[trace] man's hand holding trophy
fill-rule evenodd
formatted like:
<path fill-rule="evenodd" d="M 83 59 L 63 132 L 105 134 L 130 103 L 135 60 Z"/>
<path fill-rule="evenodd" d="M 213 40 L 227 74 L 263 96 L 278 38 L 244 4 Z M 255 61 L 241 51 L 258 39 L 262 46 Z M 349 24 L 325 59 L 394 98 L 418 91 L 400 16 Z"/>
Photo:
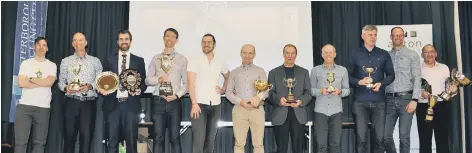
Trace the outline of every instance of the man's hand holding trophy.
<path fill-rule="evenodd" d="M 273 85 L 272 84 L 268 84 L 268 82 L 263 80 L 258 79 L 254 81 L 254 88 L 255 88 L 258 94 L 255 96 L 248 101 L 247 102 L 246 104 L 253 105 L 251 106 L 257 109 L 260 108 L 258 107 L 264 104 L 262 102 L 261 104 L 261 99 L 257 95 L 259 94 L 262 92 L 264 92 L 272 89 Z"/>
<path fill-rule="evenodd" d="M 160 84 L 159 91 L 159 95 L 164 98 L 169 102 L 174 100 L 178 97 L 174 96 L 172 85 L 169 79 L 169 71 L 171 70 L 172 66 L 172 58 L 168 55 L 163 55 L 163 56 L 159 58 L 160 62 L 160 66 L 161 68 L 165 73 L 165 75 L 159 78 Z"/>
<path fill-rule="evenodd" d="M 91 88 L 89 84 L 85 83 L 80 81 L 78 77 L 79 73 L 81 72 L 82 66 L 81 64 L 77 64 L 72 66 L 69 68 L 69 71 L 73 73 L 74 77 L 72 81 L 71 82 L 67 84 L 66 91 L 67 94 L 71 94 L 79 92 L 81 92 L 83 96 L 86 96 L 89 89 Z"/>

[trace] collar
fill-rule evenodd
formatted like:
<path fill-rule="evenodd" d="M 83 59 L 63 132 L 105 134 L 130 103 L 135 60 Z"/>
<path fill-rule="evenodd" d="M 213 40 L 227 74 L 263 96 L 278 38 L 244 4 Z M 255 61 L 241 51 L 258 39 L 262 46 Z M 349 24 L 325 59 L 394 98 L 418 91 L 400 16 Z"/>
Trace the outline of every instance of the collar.
<path fill-rule="evenodd" d="M 75 53 L 72 55 L 76 58 L 83 59 L 81 58 L 86 59 L 87 59 L 88 53 L 86 52 L 84 56 L 85 57 L 80 57 Z"/>
<path fill-rule="evenodd" d="M 121 58 L 123 54 L 126 54 L 128 56 L 125 56 L 129 58 L 130 56 L 130 51 L 129 50 L 125 53 L 120 52 L 122 51 L 118 51 L 118 54 Z"/>
<path fill-rule="evenodd" d="M 323 62 L 322 66 L 324 69 L 328 69 L 328 68 Z M 337 64 L 333 63 L 333 67 L 330 69 L 333 69 L 337 67 Z"/>
<path fill-rule="evenodd" d="M 242 64 L 241 67 L 244 68 L 251 68 L 255 65 L 252 63 L 251 64 L 247 64 L 246 66 L 246 64 Z"/>
<path fill-rule="evenodd" d="M 365 45 L 362 45 L 362 49 L 366 52 L 369 52 L 367 48 L 366 49 Z M 375 52 L 377 47 L 375 46 L 374 46 L 371 52 Z"/>
<path fill-rule="evenodd" d="M 169 55 L 172 57 L 175 57 L 177 55 L 175 47 L 174 50 L 171 54 L 167 54 Z M 161 56 L 166 55 L 165 53 L 164 55 L 164 48 L 161 53 Z"/>
<path fill-rule="evenodd" d="M 436 61 L 434 67 L 431 68 L 439 68 L 440 67 L 440 63 Z M 430 68 L 424 61 L 422 64 L 422 67 L 429 68 Z"/>
<path fill-rule="evenodd" d="M 391 51 L 394 52 L 399 52 L 403 50 L 405 46 L 404 45 L 402 46 L 397 49 L 394 49 L 393 46 Z"/>

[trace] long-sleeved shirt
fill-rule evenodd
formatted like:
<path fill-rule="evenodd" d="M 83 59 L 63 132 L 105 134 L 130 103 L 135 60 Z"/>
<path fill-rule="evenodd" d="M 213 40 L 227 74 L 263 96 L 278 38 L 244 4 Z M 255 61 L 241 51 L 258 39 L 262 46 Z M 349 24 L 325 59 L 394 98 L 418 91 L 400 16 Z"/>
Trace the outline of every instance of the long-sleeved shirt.
<path fill-rule="evenodd" d="M 310 77 L 311 85 L 311 94 L 316 97 L 315 107 L 314 108 L 314 112 L 321 113 L 330 116 L 337 113 L 342 112 L 342 97 L 347 97 L 350 93 L 349 80 L 349 76 L 346 68 L 342 66 L 334 64 L 330 69 L 323 64 L 312 68 Z M 341 88 L 342 94 L 338 96 L 332 94 L 324 95 L 321 94 L 322 88 L 326 88 L 329 87 L 329 83 L 327 80 L 327 73 L 329 72 L 335 73 L 334 74 L 335 81 L 332 84 L 332 86 L 340 90 Z"/>
<path fill-rule="evenodd" d="M 72 82 L 75 77 L 76 77 L 72 70 L 74 66 L 81 65 L 81 69 L 77 76 L 81 84 L 82 83 L 92 84 L 92 89 L 86 92 L 86 97 L 97 97 L 95 81 L 96 77 L 102 72 L 103 68 L 101 63 L 99 59 L 95 57 L 86 54 L 84 57 L 80 57 L 75 54 L 67 57 L 62 60 L 60 66 L 60 70 L 58 86 L 61 91 L 65 92 L 65 88 L 68 83 Z M 84 97 L 80 91 L 75 93 L 69 94 L 66 93 L 66 95 L 71 95 L 75 96 Z"/>
<path fill-rule="evenodd" d="M 249 100 L 256 95 L 262 100 L 266 99 L 268 95 L 268 91 L 265 91 L 258 93 L 254 87 L 255 80 L 260 80 L 267 81 L 267 77 L 266 73 L 263 68 L 260 67 L 253 64 L 247 65 L 242 65 L 238 67 L 230 72 L 230 76 L 228 81 L 228 85 L 225 94 L 227 99 L 234 104 L 239 105 L 242 100 L 248 101 Z"/>
<path fill-rule="evenodd" d="M 395 74 L 391 58 L 387 51 L 377 47 L 374 47 L 371 52 L 365 47 L 361 47 L 351 53 L 348 64 L 347 68 L 349 75 L 349 80 L 351 87 L 355 89 L 355 97 L 356 101 L 371 101 L 384 102 L 386 99 L 385 91 L 385 87 L 391 84 L 395 78 Z M 368 73 L 364 71 L 363 67 L 370 67 L 375 69 L 375 73 L 370 74 L 374 84 L 379 82 L 381 83 L 381 87 L 379 91 L 375 92 L 371 89 L 366 88 L 366 86 L 362 86 L 357 83 L 365 77 L 368 77 Z"/>
<path fill-rule="evenodd" d="M 393 65 L 395 72 L 395 79 L 393 83 L 386 87 L 386 92 L 389 93 L 402 92 L 409 91 L 413 90 L 413 94 L 412 99 L 418 99 L 421 92 L 421 68 L 420 59 L 419 55 L 415 52 L 403 46 L 397 50 L 393 50 L 389 52 L 390 56 L 392 59 Z"/>
<path fill-rule="evenodd" d="M 169 72 L 169 79 L 171 83 L 172 87 L 172 91 L 179 97 L 181 97 L 187 93 L 187 67 L 188 61 L 186 57 L 179 53 L 174 51 L 169 56 L 171 60 L 171 68 Z M 166 74 L 161 67 L 161 63 L 160 58 L 166 55 L 164 53 L 160 53 L 153 57 L 149 66 L 145 81 L 147 85 L 151 86 L 155 86 L 160 84 L 159 77 L 163 76 Z M 153 94 L 154 95 L 159 96 L 159 88 L 155 88 Z"/>
<path fill-rule="evenodd" d="M 445 91 L 446 87 L 445 83 L 446 79 L 450 76 L 450 72 L 448 66 L 440 63 L 436 62 L 434 66 L 430 68 L 427 64 L 423 63 L 422 62 L 421 68 L 422 70 L 421 77 L 425 79 L 431 86 L 432 91 L 431 95 L 438 95 L 442 92 Z M 424 99 L 419 93 L 419 103 L 427 103 L 429 99 Z M 437 101 L 443 101 L 443 99 L 438 97 Z"/>

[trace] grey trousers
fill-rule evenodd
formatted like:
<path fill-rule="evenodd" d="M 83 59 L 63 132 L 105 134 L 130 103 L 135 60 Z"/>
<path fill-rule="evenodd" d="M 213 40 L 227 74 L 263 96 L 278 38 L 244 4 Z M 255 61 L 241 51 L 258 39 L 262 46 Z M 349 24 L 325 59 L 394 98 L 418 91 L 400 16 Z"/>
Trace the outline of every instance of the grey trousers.
<path fill-rule="evenodd" d="M 410 135 L 411 127 L 412 123 L 413 113 L 408 113 L 405 109 L 411 100 L 412 96 L 411 94 L 398 97 L 387 97 L 386 114 L 385 125 L 384 144 L 386 153 L 397 153 L 396 147 L 394 141 L 393 135 L 394 129 L 396 125 L 397 120 L 399 120 L 399 133 L 400 147 L 399 149 L 400 153 L 410 153 Z"/>
<path fill-rule="evenodd" d="M 32 133 L 32 138 L 33 146 L 32 153 L 44 153 L 44 150 L 47 138 L 48 132 L 50 112 L 50 108 L 43 108 L 34 106 L 18 104 L 17 107 L 14 126 L 15 142 L 15 153 L 26 153 L 27 149 L 27 145 L 30 133 Z M 32 125 L 33 127 L 33 132 L 30 131 Z"/>
<path fill-rule="evenodd" d="M 215 146 L 215 139 L 218 129 L 218 125 L 217 125 L 221 115 L 221 109 L 220 105 L 213 106 L 201 104 L 199 104 L 201 111 L 200 117 L 196 119 L 192 118 L 191 119 L 193 138 L 193 153 L 213 153 Z"/>
<path fill-rule="evenodd" d="M 341 139 L 342 125 L 342 112 L 337 113 L 330 116 L 326 116 L 325 114 L 315 112 L 314 115 L 314 123 L 316 146 L 316 153 L 328 153 L 328 145 L 329 147 L 329 152 L 332 153 L 341 153 L 340 143 Z"/>

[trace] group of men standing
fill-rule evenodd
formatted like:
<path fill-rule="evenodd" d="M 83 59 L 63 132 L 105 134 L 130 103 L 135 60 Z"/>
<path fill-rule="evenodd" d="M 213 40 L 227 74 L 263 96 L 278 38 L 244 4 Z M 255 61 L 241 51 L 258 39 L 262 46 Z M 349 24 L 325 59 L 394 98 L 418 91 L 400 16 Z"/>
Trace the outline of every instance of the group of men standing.
<path fill-rule="evenodd" d="M 362 153 L 366 152 L 368 123 L 371 122 L 375 138 L 374 143 L 376 153 L 386 152 L 391 153 L 396 152 L 392 134 L 396 122 L 399 118 L 400 144 L 400 153 L 408 153 L 410 149 L 410 133 L 413 114 L 416 110 L 421 153 L 431 152 L 431 139 L 434 128 L 439 153 L 448 152 L 448 124 L 449 106 L 441 98 L 434 109 L 436 118 L 431 122 L 425 122 L 427 100 L 431 94 L 438 94 L 446 89 L 444 83 L 450 72 L 446 65 L 436 62 L 436 51 L 432 45 L 427 45 L 422 49 L 423 65 L 416 53 L 404 46 L 404 30 L 400 27 L 396 27 L 391 30 L 393 49 L 389 52 L 375 46 L 377 38 L 377 27 L 368 24 L 362 30 L 363 46 L 351 53 L 347 68 L 333 62 L 337 55 L 335 47 L 329 44 L 322 47 L 321 52 L 324 63 L 311 69 L 311 76 L 308 70 L 295 64 L 298 50 L 295 45 L 289 44 L 285 45 L 282 51 L 284 59 L 283 64 L 271 70 L 267 76 L 265 70 L 253 63 L 256 53 L 256 47 L 246 43 L 241 49 L 242 64 L 230 72 L 225 61 L 214 54 L 216 43 L 215 37 L 211 34 L 205 34 L 201 39 L 202 54 L 189 60 L 174 49 L 180 35 L 176 29 L 169 28 L 164 31 L 163 39 L 165 47 L 161 52 L 153 57 L 146 74 L 144 59 L 131 53 L 132 35 L 128 30 L 119 30 L 117 41 L 118 51 L 101 62 L 98 58 L 88 55 L 86 50 L 87 40 L 84 34 L 79 32 L 74 34 L 72 44 L 75 50 L 74 54 L 63 59 L 60 65 L 58 88 L 65 93 L 65 114 L 64 153 L 74 153 L 77 133 L 79 133 L 80 153 L 88 153 L 91 149 L 91 142 L 95 125 L 96 101 L 99 94 L 104 96 L 103 110 L 106 115 L 108 143 L 106 152 L 113 153 L 118 152 L 118 143 L 125 139 L 127 153 L 137 153 L 138 117 L 141 107 L 139 94 L 131 94 L 120 84 L 118 90 L 110 94 L 96 87 L 95 78 L 103 71 L 110 71 L 119 74 L 128 69 L 136 69 L 144 83 L 139 86 L 141 92 L 145 92 L 148 86 L 158 86 L 153 93 L 152 114 L 154 139 L 153 152 L 158 153 L 164 152 L 165 132 L 169 129 L 171 152 L 180 153 L 180 126 L 182 111 L 181 99 L 188 91 L 191 102 L 191 117 L 194 153 L 213 153 L 221 110 L 221 95 L 225 94 L 229 101 L 235 105 L 232 112 L 234 135 L 235 139 L 234 152 L 241 153 L 245 150 L 247 132 L 251 129 L 252 143 L 255 153 L 264 153 L 263 141 L 265 125 L 265 99 L 273 106 L 271 121 L 273 126 L 278 153 L 287 152 L 290 137 L 292 152 L 303 152 L 305 125 L 307 121 L 307 111 L 314 111 L 314 126 L 317 153 L 331 152 L 336 153 L 342 152 L 340 146 L 343 108 L 342 99 L 351 93 L 350 88 L 354 88 L 355 98 L 353 112 L 355 116 L 357 140 L 357 152 Z M 51 100 L 51 87 L 56 79 L 56 65 L 44 57 L 48 50 L 46 38 L 40 37 L 35 40 L 35 57 L 21 63 L 18 81 L 24 93 L 17 107 L 15 129 L 15 152 L 25 153 L 31 125 L 34 125 L 33 133 L 34 153 L 43 152 L 49 125 L 49 104 Z M 255 80 L 266 81 L 272 86 L 264 91 L 259 91 L 254 88 Z M 432 93 L 424 93 L 421 89 L 421 78 L 426 79 L 432 86 Z M 164 56 L 171 59 L 172 68 L 168 71 L 164 70 L 161 63 Z M 171 95 L 163 95 L 159 87 L 171 83 Z M 82 83 L 78 90 L 71 90 L 71 81 L 78 78 Z M 314 110 L 306 110 L 313 96 L 316 97 Z M 220 76 L 224 78 L 224 86 L 218 86 Z M 73 72 L 72 67 L 80 66 L 80 72 Z M 365 68 L 373 68 L 373 72 L 367 73 Z M 331 77 L 331 84 L 326 80 Z"/>

